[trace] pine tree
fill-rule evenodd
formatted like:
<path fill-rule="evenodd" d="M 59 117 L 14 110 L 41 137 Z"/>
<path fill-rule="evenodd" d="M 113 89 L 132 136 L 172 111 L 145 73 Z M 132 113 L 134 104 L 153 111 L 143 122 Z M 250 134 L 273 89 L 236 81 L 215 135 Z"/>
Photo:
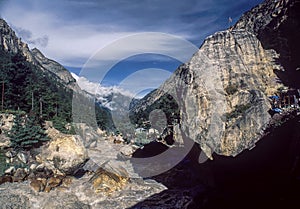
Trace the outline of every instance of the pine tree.
<path fill-rule="evenodd" d="M 77 105 L 78 111 L 73 111 L 74 112 L 90 113 L 86 114 L 72 115 L 73 91 L 65 86 L 56 75 L 51 72 L 43 71 L 36 66 L 26 60 L 22 53 L 13 53 L 5 51 L 4 49 L 0 47 L 0 85 L 4 84 L 4 88 L 1 88 L 0 93 L 1 98 L 3 98 L 3 111 L 8 112 L 23 111 L 27 113 L 32 112 L 34 113 L 44 120 L 54 121 L 55 125 L 59 126 L 61 131 L 74 133 L 74 131 L 65 130 L 64 126 L 68 123 L 77 122 L 84 122 L 93 127 L 99 126 L 100 128 L 110 130 L 113 124 L 110 112 L 97 104 L 95 109 L 96 113 L 95 114 L 88 108 L 95 104 L 95 100 L 86 98 L 84 95 L 81 95 L 83 102 L 78 102 L 82 105 Z M 78 118 L 78 120 L 74 120 L 74 116 Z M 88 103 L 84 103 L 89 99 Z M 95 122 L 95 117 L 97 121 Z"/>
<path fill-rule="evenodd" d="M 41 145 L 44 142 L 49 140 L 49 139 L 39 124 L 37 118 L 33 116 L 27 117 L 23 117 L 19 114 L 17 114 L 14 120 L 14 124 L 8 135 L 11 139 L 11 145 L 14 149 L 18 150 L 19 149 L 29 149 L 35 146 Z"/>

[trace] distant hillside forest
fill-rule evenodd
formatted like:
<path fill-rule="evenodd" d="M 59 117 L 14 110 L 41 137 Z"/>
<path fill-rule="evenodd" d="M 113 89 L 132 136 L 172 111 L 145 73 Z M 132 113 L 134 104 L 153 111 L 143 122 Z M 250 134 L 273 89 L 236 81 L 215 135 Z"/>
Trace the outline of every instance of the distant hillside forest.
<path fill-rule="evenodd" d="M 161 127 L 163 123 L 165 125 L 163 126 L 171 125 L 175 123 L 179 123 L 180 117 L 179 107 L 175 99 L 169 94 L 165 94 L 152 104 L 150 105 L 145 105 L 144 109 L 142 108 L 134 110 L 134 106 L 140 107 L 140 106 L 144 100 L 146 102 L 151 95 L 151 93 L 150 93 L 147 95 L 140 101 L 141 103 L 137 102 L 131 106 L 132 109 L 129 116 L 132 123 L 138 125 L 138 127 L 143 127 L 143 125 L 147 121 L 151 120 L 152 125 L 152 127 L 156 128 L 157 129 L 163 128 L 165 127 Z M 157 112 L 159 114 L 157 114 L 153 113 L 157 110 L 163 111 L 164 115 L 165 113 L 165 118 Z M 150 113 L 153 112 L 152 119 L 150 117 Z M 149 127 L 145 127 L 143 128 L 147 128 Z"/>
<path fill-rule="evenodd" d="M 65 124 L 72 122 L 72 102 L 73 92 L 61 83 L 57 76 L 48 71 L 42 71 L 36 66 L 27 61 L 25 57 L 20 53 L 12 54 L 0 49 L 0 79 L 1 111 L 4 112 L 21 111 L 40 117 L 43 121 L 48 120 L 53 121 L 55 127 L 66 133 Z M 103 129 L 114 129 L 109 110 L 96 105 L 96 115 L 98 126 Z"/>

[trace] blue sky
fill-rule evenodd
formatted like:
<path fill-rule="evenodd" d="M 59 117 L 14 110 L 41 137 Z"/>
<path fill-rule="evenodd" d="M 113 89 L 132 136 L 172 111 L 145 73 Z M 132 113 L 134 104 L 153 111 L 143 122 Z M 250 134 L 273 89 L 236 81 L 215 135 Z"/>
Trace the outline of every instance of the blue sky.
<path fill-rule="evenodd" d="M 174 35 L 187 40 L 199 48 L 205 37 L 217 31 L 226 29 L 229 25 L 229 16 L 235 22 L 246 11 L 263 1 L 261 0 L 172 0 L 88 0 L 84 1 L 80 0 L 1 0 L 0 5 L 0 14 L 14 29 L 19 37 L 32 48 L 37 47 L 48 57 L 57 61 L 73 72 L 79 74 L 82 67 L 97 51 L 124 37 L 139 33 L 150 32 L 159 32 Z M 124 59 L 111 69 L 102 81 L 98 81 L 106 85 L 116 85 L 132 73 L 145 68 L 158 68 L 173 72 L 180 63 L 178 60 L 160 55 L 149 54 L 145 53 Z M 153 80 L 157 79 L 157 75 L 153 75 Z"/>

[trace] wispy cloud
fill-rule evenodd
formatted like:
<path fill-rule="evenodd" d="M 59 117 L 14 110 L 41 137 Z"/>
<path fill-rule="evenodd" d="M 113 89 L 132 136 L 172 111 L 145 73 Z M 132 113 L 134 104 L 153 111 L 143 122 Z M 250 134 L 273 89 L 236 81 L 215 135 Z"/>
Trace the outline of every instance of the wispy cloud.
<path fill-rule="evenodd" d="M 150 91 L 151 90 L 158 88 L 162 83 L 170 77 L 172 73 L 168 71 L 162 69 L 158 69 L 150 68 L 148 69 L 144 69 L 131 74 L 122 81 L 119 86 L 122 90 L 123 89 L 127 90 L 131 92 L 136 96 L 136 95 L 140 96 L 140 93 L 146 90 Z"/>
<path fill-rule="evenodd" d="M 17 27 L 12 25 L 12 27 L 20 38 L 21 36 L 26 43 L 27 43 L 35 46 L 44 48 L 47 47 L 49 39 L 47 35 L 43 35 L 42 37 L 33 37 L 32 32 L 26 29 L 19 27 Z"/>
<path fill-rule="evenodd" d="M 89 0 L 85 1 L 77 0 L 58 0 L 46 1 L 30 0 L 26 1 L 20 0 L 6 1 L 0 5 L 1 16 L 6 19 L 9 23 L 19 29 L 18 34 L 33 47 L 43 47 L 43 53 L 47 56 L 60 62 L 66 66 L 78 67 L 82 66 L 89 57 L 97 51 L 118 39 L 133 34 L 141 32 L 160 32 L 173 34 L 191 41 L 199 47 L 204 37 L 218 30 L 226 28 L 228 19 L 230 15 L 233 19 L 240 15 L 246 10 L 262 1 L 260 0 L 214 0 L 210 1 L 202 0 L 134 0 L 130 1 L 112 0 Z"/>

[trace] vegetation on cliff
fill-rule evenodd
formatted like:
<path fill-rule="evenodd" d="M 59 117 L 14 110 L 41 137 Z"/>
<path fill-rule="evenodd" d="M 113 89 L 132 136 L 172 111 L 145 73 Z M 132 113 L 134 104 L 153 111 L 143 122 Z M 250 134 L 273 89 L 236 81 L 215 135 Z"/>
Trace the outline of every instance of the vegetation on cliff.
<path fill-rule="evenodd" d="M 160 126 L 160 125 L 164 125 L 165 126 L 168 124 L 172 124 L 176 122 L 178 123 L 180 118 L 179 111 L 179 107 L 175 99 L 169 94 L 164 94 L 161 98 L 150 105 L 147 105 L 144 110 L 138 109 L 135 112 L 134 108 L 130 113 L 130 118 L 133 124 L 138 124 L 139 128 L 145 125 L 145 121 L 149 121 L 150 119 L 149 117 L 151 112 L 157 110 L 162 110 L 165 115 L 165 117 L 158 117 L 152 118 L 151 124 L 154 128 L 158 129 L 159 128 L 165 128 Z M 147 97 L 151 97 L 151 93 L 144 98 L 143 97 L 143 101 L 147 101 Z M 138 107 L 141 104 L 137 104 Z M 149 128 L 147 126 L 143 128 Z"/>
<path fill-rule="evenodd" d="M 1 107 L 1 111 L 23 111 L 27 113 L 33 114 L 40 118 L 44 121 L 49 120 L 53 121 L 54 127 L 65 133 L 70 133 L 70 130 L 65 129 L 65 125 L 72 122 L 72 105 L 73 91 L 65 86 L 65 85 L 58 80 L 56 75 L 48 71 L 41 71 L 38 67 L 27 61 L 25 57 L 19 52 L 15 54 L 6 51 L 0 48 L 0 77 L 1 89 L 0 93 L 2 98 Z M 112 127 L 111 119 L 109 116 L 109 110 L 96 105 L 95 109 L 97 117 L 97 125 L 103 129 Z"/>

